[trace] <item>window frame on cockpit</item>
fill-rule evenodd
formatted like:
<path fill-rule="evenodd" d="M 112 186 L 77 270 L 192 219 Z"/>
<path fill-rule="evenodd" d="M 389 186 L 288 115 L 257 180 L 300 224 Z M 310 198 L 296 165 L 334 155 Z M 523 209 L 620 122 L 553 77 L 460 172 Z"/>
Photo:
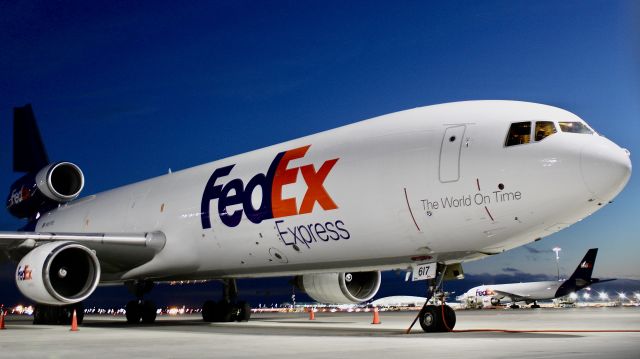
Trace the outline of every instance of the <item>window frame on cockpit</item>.
<path fill-rule="evenodd" d="M 510 147 L 518 145 L 528 144 L 531 143 L 532 133 L 532 121 L 520 121 L 516 122 L 512 122 L 509 126 L 506 137 L 504 143 L 504 147 Z M 520 137 L 527 136 L 525 133 L 512 133 L 514 129 L 518 129 L 517 125 L 523 125 L 528 123 L 529 128 L 529 132 L 525 142 L 524 143 Z M 520 143 L 513 143 L 512 140 L 518 141 Z"/>
<path fill-rule="evenodd" d="M 504 147 L 510 147 L 518 145 L 523 145 L 536 143 L 540 142 L 549 137 L 555 134 L 560 132 L 556 121 L 544 120 L 534 120 L 530 121 L 524 121 L 512 122 L 509 126 L 505 140 Z M 551 125 L 553 129 L 553 132 L 551 132 L 538 139 L 537 135 L 540 130 L 538 128 L 538 124 L 542 124 Z M 512 134 L 512 130 L 514 126 L 528 124 L 529 126 L 529 134 L 520 133 Z M 526 141 L 522 142 L 517 140 L 518 136 L 525 137 Z M 519 142 L 520 143 L 514 143 L 513 139 Z"/>
<path fill-rule="evenodd" d="M 581 121 L 575 120 L 573 121 L 558 121 L 558 126 L 559 130 L 563 133 L 582 134 L 593 135 L 597 133 L 585 123 Z M 563 125 L 569 124 L 573 125 L 574 123 L 580 125 L 580 130 L 578 131 L 565 131 L 565 129 Z M 583 131 L 586 129 L 588 131 Z"/>
<path fill-rule="evenodd" d="M 556 121 L 541 120 L 539 121 L 535 121 L 535 126 L 532 126 L 532 127 L 534 131 L 533 133 L 534 143 L 540 142 L 554 134 L 558 133 L 558 127 L 555 122 Z M 538 128 L 538 124 L 550 124 L 553 129 L 553 131 L 545 135 L 539 139 L 538 138 L 538 134 L 541 130 Z"/>

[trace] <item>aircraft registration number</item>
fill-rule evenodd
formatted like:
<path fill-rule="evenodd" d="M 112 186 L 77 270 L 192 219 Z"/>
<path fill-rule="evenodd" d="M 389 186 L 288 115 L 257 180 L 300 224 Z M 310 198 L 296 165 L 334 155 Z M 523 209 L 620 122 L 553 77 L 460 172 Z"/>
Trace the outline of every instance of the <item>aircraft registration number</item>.
<path fill-rule="evenodd" d="M 421 280 L 432 279 L 436 277 L 436 271 L 437 263 L 424 263 L 420 264 L 414 264 L 413 269 L 412 281 L 417 281 Z"/>

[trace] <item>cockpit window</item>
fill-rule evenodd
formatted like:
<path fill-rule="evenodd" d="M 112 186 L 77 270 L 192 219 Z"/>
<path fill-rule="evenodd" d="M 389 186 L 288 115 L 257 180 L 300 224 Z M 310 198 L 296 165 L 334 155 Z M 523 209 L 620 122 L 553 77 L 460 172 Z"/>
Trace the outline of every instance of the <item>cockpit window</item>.
<path fill-rule="evenodd" d="M 559 122 L 559 125 L 562 132 L 576 133 L 585 134 L 593 134 L 593 131 L 587 127 L 584 123 L 580 122 Z"/>
<path fill-rule="evenodd" d="M 540 141 L 545 138 L 557 132 L 554 123 L 550 121 L 538 121 L 537 123 L 536 121 L 535 132 L 535 141 Z"/>
<path fill-rule="evenodd" d="M 531 135 L 531 122 L 518 122 L 516 123 L 512 123 L 508 133 L 506 141 L 504 146 L 510 146 L 529 143 Z"/>

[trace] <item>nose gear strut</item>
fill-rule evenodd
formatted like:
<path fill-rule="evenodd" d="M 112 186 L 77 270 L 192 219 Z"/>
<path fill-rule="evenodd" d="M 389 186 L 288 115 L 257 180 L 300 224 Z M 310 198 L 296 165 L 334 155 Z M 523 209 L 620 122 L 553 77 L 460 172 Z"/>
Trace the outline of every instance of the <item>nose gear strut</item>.
<path fill-rule="evenodd" d="M 454 310 L 449 306 L 445 304 L 445 294 L 442 288 L 447 267 L 447 265 L 438 262 L 436 272 L 436 277 L 428 280 L 426 301 L 416 317 L 406 331 L 408 335 L 418 319 L 424 332 L 445 332 L 452 331 L 456 322 L 456 316 Z M 428 303 L 433 300 L 433 305 Z M 436 305 L 439 300 L 440 304 Z"/>

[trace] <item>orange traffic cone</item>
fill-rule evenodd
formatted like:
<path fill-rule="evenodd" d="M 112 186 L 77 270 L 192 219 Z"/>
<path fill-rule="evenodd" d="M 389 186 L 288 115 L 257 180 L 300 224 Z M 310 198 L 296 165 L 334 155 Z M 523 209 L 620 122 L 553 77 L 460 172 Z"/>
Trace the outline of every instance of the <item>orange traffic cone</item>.
<path fill-rule="evenodd" d="M 381 322 L 379 316 L 379 312 L 377 307 L 374 307 L 373 318 L 373 320 L 371 324 L 381 324 Z"/>
<path fill-rule="evenodd" d="M 315 320 L 315 315 L 314 310 L 315 309 L 311 308 L 309 310 L 309 320 Z"/>
<path fill-rule="evenodd" d="M 1 312 L 0 310 L 0 330 L 2 330 L 6 329 L 5 326 L 5 319 L 6 313 L 3 309 Z"/>
<path fill-rule="evenodd" d="M 76 311 L 74 308 L 73 313 L 71 327 L 70 331 L 78 331 L 78 327 Z"/>

